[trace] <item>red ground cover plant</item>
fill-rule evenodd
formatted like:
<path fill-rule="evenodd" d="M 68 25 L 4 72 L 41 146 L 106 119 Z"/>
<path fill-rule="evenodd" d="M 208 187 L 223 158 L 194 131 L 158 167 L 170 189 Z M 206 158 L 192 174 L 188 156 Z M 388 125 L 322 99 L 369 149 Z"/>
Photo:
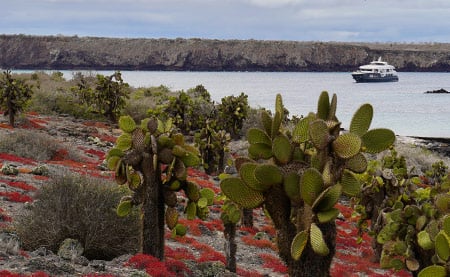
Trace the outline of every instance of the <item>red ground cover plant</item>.
<path fill-rule="evenodd" d="M 258 273 L 254 271 L 249 271 L 242 269 L 238 267 L 236 271 L 237 271 L 238 276 L 247 277 L 263 277 L 268 275 L 265 275 Z"/>
<path fill-rule="evenodd" d="M 32 202 L 33 200 L 30 196 L 24 195 L 17 192 L 0 192 L 0 196 L 4 196 L 8 201 L 15 202 L 25 203 L 26 202 Z"/>
<path fill-rule="evenodd" d="M 177 260 L 195 260 L 195 256 L 189 250 L 185 248 L 177 248 L 173 249 L 167 246 L 165 248 L 165 254 L 166 258 L 169 258 Z"/>
<path fill-rule="evenodd" d="M 287 272 L 287 268 L 285 264 L 279 260 L 279 258 L 273 255 L 265 253 L 262 253 L 258 254 L 263 261 L 264 261 L 264 265 L 263 263 L 262 267 L 271 269 L 272 270 L 276 272 L 286 274 Z"/>
<path fill-rule="evenodd" d="M 126 266 L 130 266 L 138 269 L 145 270 L 149 275 L 154 276 L 162 277 L 171 276 L 175 276 L 170 272 L 169 272 L 164 262 L 162 262 L 158 259 L 150 255 L 142 254 L 136 254 L 129 259 L 127 263 L 125 263 Z"/>
<path fill-rule="evenodd" d="M 96 156 L 100 161 L 101 159 L 101 161 L 105 159 L 105 152 L 98 150 L 92 149 L 89 149 L 85 150 L 85 153 L 90 154 Z"/>
<path fill-rule="evenodd" d="M 198 257 L 197 262 L 201 263 L 204 262 L 220 262 L 224 264 L 226 264 L 226 260 L 225 256 L 221 253 L 218 252 L 214 250 L 212 251 L 207 251 L 203 252 L 199 258 Z"/>
<path fill-rule="evenodd" d="M 8 124 L 2 123 L 0 123 L 0 128 L 7 129 L 15 129 L 13 127 Z"/>
<path fill-rule="evenodd" d="M 44 129 L 47 127 L 44 125 L 48 124 L 48 122 L 44 120 L 40 119 L 36 119 L 28 118 L 28 119 L 25 123 L 21 124 L 21 127 L 25 129 Z"/>
<path fill-rule="evenodd" d="M 251 234 L 251 235 L 255 235 L 255 234 L 260 231 L 255 227 L 251 227 L 241 226 L 239 228 L 240 231 L 246 233 L 244 232 Z"/>
<path fill-rule="evenodd" d="M 0 180 L 0 182 L 5 183 L 9 186 L 21 189 L 25 191 L 36 191 L 37 189 L 37 188 L 24 182 L 14 181 Z"/>
<path fill-rule="evenodd" d="M 85 277 L 116 277 L 115 275 L 111 274 L 106 274 L 94 273 L 90 273 L 82 276 Z"/>
<path fill-rule="evenodd" d="M 4 153 L 0 153 L 0 160 L 7 160 L 5 161 L 15 162 L 23 164 L 32 165 L 36 165 L 37 163 L 36 161 L 28 158 L 24 158 L 16 156 L 12 154 Z"/>
<path fill-rule="evenodd" d="M 253 246 L 260 248 L 267 248 L 271 249 L 275 251 L 277 250 L 277 248 L 275 244 L 269 240 L 265 239 L 254 239 L 254 236 L 250 234 L 251 235 L 248 235 L 241 237 L 242 242 L 248 245 Z"/>
<path fill-rule="evenodd" d="M 24 277 L 28 276 L 33 277 L 50 277 L 49 275 L 42 271 L 38 271 L 30 275 L 26 275 L 14 273 L 10 272 L 6 270 L 1 270 L 0 273 L 0 277 Z"/>

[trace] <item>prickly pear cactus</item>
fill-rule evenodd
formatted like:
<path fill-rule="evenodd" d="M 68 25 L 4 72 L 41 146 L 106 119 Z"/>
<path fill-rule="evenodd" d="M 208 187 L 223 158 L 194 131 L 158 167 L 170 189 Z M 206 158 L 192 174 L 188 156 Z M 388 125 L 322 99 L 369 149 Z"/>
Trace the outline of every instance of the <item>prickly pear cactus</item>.
<path fill-rule="evenodd" d="M 268 212 L 278 232 L 277 242 L 281 257 L 288 266 L 290 276 L 327 276 L 334 251 L 336 229 L 334 221 L 339 212 L 334 206 L 342 194 L 353 196 L 360 192 L 360 183 L 354 174 L 366 171 L 367 162 L 362 152 L 376 153 L 389 148 L 395 140 L 395 134 L 387 129 L 369 129 L 373 114 L 373 108 L 368 104 L 361 106 L 354 115 L 348 132 L 341 134 L 341 124 L 336 117 L 337 99 L 335 94 L 330 101 L 327 91 L 320 95 L 317 111 L 300 120 L 291 132 L 287 132 L 283 124 L 284 108 L 281 95 L 276 96 L 275 111 L 273 117 L 263 111 L 261 118 L 263 128 L 251 128 L 246 135 L 249 143 L 248 157 L 240 157 L 235 162 L 240 176 L 225 178 L 220 184 L 223 193 L 230 199 L 242 207 L 251 209 L 263 206 Z"/>
<path fill-rule="evenodd" d="M 174 131 L 170 120 L 164 122 L 155 118 L 144 119 L 139 126 L 130 116 L 122 116 L 119 121 L 119 126 L 123 133 L 117 140 L 115 147 L 110 150 L 107 156 L 108 167 L 115 172 L 115 178 L 118 184 L 127 186 L 133 194 L 122 199 L 117 208 L 118 216 L 126 216 L 134 206 L 142 205 L 143 219 L 143 252 L 162 259 L 164 248 L 164 225 L 172 230 L 173 235 L 184 235 L 187 231 L 178 222 L 179 215 L 176 207 L 178 203 L 177 198 L 177 192 L 183 190 L 189 199 L 185 210 L 189 219 L 197 217 L 204 219 L 208 216 L 208 206 L 213 204 L 214 192 L 206 188 L 202 189 L 196 184 L 187 180 L 187 167 L 198 165 L 200 161 L 198 149 L 185 143 L 183 135 Z"/>
<path fill-rule="evenodd" d="M 450 252 L 450 203 L 450 179 L 445 167 L 439 162 L 433 165 L 433 170 L 428 174 L 432 179 L 427 181 L 427 177 L 408 176 L 405 159 L 397 156 L 395 150 L 389 155 L 384 158 L 382 165 L 372 167 L 366 172 L 360 175 L 364 187 L 362 195 L 354 200 L 358 203 L 356 210 L 362 214 L 360 227 L 364 227 L 365 219 L 371 219 L 372 223 L 369 233 L 375 236 L 375 252 L 380 255 L 380 263 L 383 268 L 405 269 L 416 273 L 420 272 L 418 276 L 447 276 L 449 273 L 445 267 L 449 260 Z M 368 229 L 368 224 L 365 224 L 365 229 Z"/>

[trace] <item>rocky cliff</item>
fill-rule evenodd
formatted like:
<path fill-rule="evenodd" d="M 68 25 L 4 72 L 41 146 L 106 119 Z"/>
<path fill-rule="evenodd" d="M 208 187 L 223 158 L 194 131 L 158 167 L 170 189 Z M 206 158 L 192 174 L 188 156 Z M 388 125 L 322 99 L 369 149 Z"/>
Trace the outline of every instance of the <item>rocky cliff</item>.
<path fill-rule="evenodd" d="M 312 42 L 282 41 L 234 40 L 188 39 L 129 39 L 82 37 L 6 35 L 0 35 L 0 68 L 23 69 L 97 69 L 144 70 L 180 70 L 203 71 L 350 71 L 381 56 L 400 71 L 425 71 L 450 72 L 450 43 L 409 44 L 365 43 Z"/>

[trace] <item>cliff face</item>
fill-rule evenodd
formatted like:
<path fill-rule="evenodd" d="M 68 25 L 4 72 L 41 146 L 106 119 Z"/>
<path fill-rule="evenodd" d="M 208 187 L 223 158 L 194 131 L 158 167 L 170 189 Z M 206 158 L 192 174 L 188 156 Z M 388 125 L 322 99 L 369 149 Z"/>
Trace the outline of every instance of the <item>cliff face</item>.
<path fill-rule="evenodd" d="M 450 72 L 450 44 L 390 44 L 299 42 L 289 41 L 223 40 L 188 39 L 127 39 L 80 37 L 1 35 L 0 40 L 0 68 L 25 69 L 109 69 L 132 70 L 180 70 L 203 71 L 352 71 L 360 65 L 368 63 L 380 56 L 401 71 L 431 71 Z"/>

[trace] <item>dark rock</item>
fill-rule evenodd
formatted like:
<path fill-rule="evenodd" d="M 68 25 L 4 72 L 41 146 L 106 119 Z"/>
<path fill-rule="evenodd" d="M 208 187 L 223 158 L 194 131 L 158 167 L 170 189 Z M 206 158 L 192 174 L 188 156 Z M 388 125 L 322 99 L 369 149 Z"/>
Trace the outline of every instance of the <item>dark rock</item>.
<path fill-rule="evenodd" d="M 445 90 L 445 89 L 442 88 L 437 90 L 427 91 L 424 93 L 429 94 L 437 94 L 446 93 L 450 93 L 450 91 Z"/>
<path fill-rule="evenodd" d="M 51 256 L 54 258 L 44 257 L 37 257 L 29 259 L 25 266 L 29 272 L 33 272 L 40 271 L 44 271 L 48 273 L 52 276 L 61 275 L 73 274 L 75 271 L 74 267 L 68 263 L 61 260 L 55 256 Z"/>

